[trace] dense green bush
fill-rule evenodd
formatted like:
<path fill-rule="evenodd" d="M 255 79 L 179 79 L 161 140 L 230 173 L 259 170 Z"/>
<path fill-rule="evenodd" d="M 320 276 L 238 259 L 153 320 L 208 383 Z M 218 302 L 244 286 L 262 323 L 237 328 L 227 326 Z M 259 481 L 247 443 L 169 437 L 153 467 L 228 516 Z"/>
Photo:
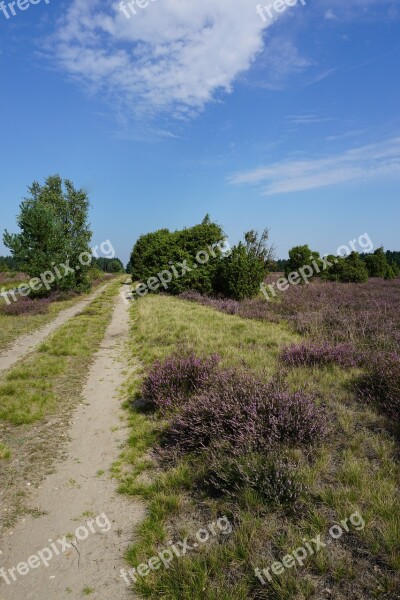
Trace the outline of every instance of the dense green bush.
<path fill-rule="evenodd" d="M 314 276 L 318 275 L 318 270 L 321 270 L 322 264 L 319 253 L 311 250 L 308 245 L 304 245 L 300 246 L 296 246 L 289 250 L 289 259 L 285 265 L 285 276 L 287 277 L 293 272 L 300 271 L 298 270 L 307 265 L 313 268 Z M 318 268 L 317 270 L 313 265 L 314 260 Z"/>
<path fill-rule="evenodd" d="M 333 265 L 324 274 L 324 278 L 333 281 L 337 281 L 345 283 L 361 283 L 368 280 L 368 271 L 363 260 L 362 260 L 357 252 L 353 252 L 347 257 L 338 257 Z"/>
<path fill-rule="evenodd" d="M 139 281 L 147 286 L 143 294 L 149 290 L 154 292 L 167 291 L 172 294 L 179 294 L 190 291 L 210 295 L 222 295 L 240 300 L 254 296 L 259 292 L 260 286 L 267 273 L 267 267 L 272 263 L 273 249 L 267 245 L 269 233 L 266 228 L 261 235 L 254 231 L 250 231 L 245 234 L 245 243 L 241 242 L 231 249 L 220 226 L 212 222 L 207 215 L 201 224 L 193 227 L 173 232 L 163 229 L 141 236 L 134 246 L 127 269 L 135 283 Z M 162 273 L 169 281 L 160 283 Z"/>
<path fill-rule="evenodd" d="M 233 248 L 230 256 L 225 258 L 220 264 L 218 269 L 216 285 L 216 291 L 221 293 L 227 297 L 239 300 L 253 297 L 259 292 L 260 286 L 264 279 L 267 273 L 265 263 L 262 259 L 252 252 L 248 252 L 245 246 L 241 242 Z"/>
<path fill-rule="evenodd" d="M 374 251 L 374 253 L 365 255 L 364 259 L 367 270 L 370 277 L 378 277 L 390 279 L 394 279 L 394 274 L 387 260 L 387 258 L 383 248 L 381 247 Z"/>
<path fill-rule="evenodd" d="M 162 229 L 140 237 L 133 248 L 128 269 L 132 275 L 132 280 L 146 283 L 150 278 L 157 277 L 162 271 L 169 271 L 173 274 L 171 280 L 168 284 L 168 293 L 178 294 L 188 290 L 193 290 L 208 294 L 213 293 L 218 264 L 221 259 L 220 245 L 225 239 L 224 232 L 218 224 L 211 222 L 207 215 L 202 223 L 193 227 L 172 232 L 167 229 Z M 161 285 L 156 291 L 166 291 Z M 209 256 L 209 260 L 204 261 L 205 253 Z M 183 263 L 188 267 L 184 273 Z M 200 261 L 196 258 L 200 252 Z"/>

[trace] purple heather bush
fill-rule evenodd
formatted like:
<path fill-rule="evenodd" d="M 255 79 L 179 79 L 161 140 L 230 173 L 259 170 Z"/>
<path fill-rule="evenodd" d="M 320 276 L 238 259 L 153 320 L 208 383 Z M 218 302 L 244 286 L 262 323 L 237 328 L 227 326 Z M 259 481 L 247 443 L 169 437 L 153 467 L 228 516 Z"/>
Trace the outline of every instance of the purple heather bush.
<path fill-rule="evenodd" d="M 335 346 L 327 342 L 318 344 L 306 343 L 296 344 L 286 347 L 281 351 L 280 360 L 286 365 L 291 367 L 306 366 L 314 367 L 318 366 L 322 366 L 330 364 L 336 364 L 342 367 L 357 367 L 360 363 L 360 359 L 355 350 L 352 344 L 340 344 Z"/>
<path fill-rule="evenodd" d="M 312 398 L 302 392 L 292 393 L 279 391 L 274 385 L 264 383 L 250 375 L 233 370 L 217 370 L 207 390 L 192 397 L 173 418 L 165 432 L 164 439 L 167 446 L 177 446 L 182 451 L 198 451 L 217 444 L 228 445 L 233 452 L 240 453 L 244 450 L 264 451 L 280 444 L 312 444 L 322 437 L 326 430 L 326 426 L 324 412 L 316 406 Z"/>
<path fill-rule="evenodd" d="M 12 316 L 33 315 L 46 314 L 50 303 L 50 299 L 46 298 L 32 300 L 32 299 L 26 297 L 22 297 L 17 299 L 17 301 L 13 301 L 9 304 L 4 304 L 1 308 L 1 313 Z"/>
<path fill-rule="evenodd" d="M 238 314 L 241 302 L 231 299 L 217 299 L 213 298 L 203 295 L 198 292 L 194 291 L 182 292 L 179 297 L 184 300 L 198 303 L 208 307 L 214 308 L 222 312 L 233 315 Z"/>
<path fill-rule="evenodd" d="M 173 355 L 162 362 L 158 361 L 154 363 L 149 374 L 144 381 L 142 388 L 142 395 L 143 399 L 149 406 L 159 409 L 163 412 L 167 412 L 188 400 L 192 395 L 201 391 L 208 385 L 209 381 L 219 362 L 220 358 L 217 354 L 207 358 L 200 358 L 191 353 L 189 356 L 183 356 Z"/>

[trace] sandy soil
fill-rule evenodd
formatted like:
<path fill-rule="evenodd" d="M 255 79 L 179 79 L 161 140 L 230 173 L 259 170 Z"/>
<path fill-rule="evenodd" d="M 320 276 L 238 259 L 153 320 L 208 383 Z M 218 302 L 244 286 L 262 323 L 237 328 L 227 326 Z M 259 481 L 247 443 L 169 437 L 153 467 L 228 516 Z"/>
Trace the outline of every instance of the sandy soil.
<path fill-rule="evenodd" d="M 33 350 L 46 338 L 71 318 L 83 310 L 98 296 L 106 289 L 107 285 L 101 287 L 83 301 L 59 313 L 54 320 L 36 331 L 19 337 L 9 348 L 0 353 L 0 375 L 5 371 L 11 368 L 15 363 Z"/>
<path fill-rule="evenodd" d="M 35 518 L 28 514 L 0 542 L 0 563 L 9 582 L 0 576 L 0 600 L 72 600 L 88 596 L 94 600 L 124 600 L 135 597 L 120 576 L 120 568 L 126 568 L 124 553 L 132 540 L 134 528 L 144 516 L 144 508 L 139 503 L 116 493 L 117 482 L 109 477 L 108 470 L 118 457 L 120 448 L 126 441 L 127 431 L 117 392 L 124 379 L 125 357 L 124 347 L 129 331 L 129 307 L 118 297 L 112 320 L 90 371 L 83 393 L 84 402 L 75 411 L 69 435 L 70 441 L 67 446 L 67 456 L 32 495 L 30 504 L 42 515 Z M 18 566 L 13 572 L 16 582 L 8 570 Z M 44 567 L 43 555 L 48 565 Z M 47 547 L 47 552 L 40 554 Z"/>

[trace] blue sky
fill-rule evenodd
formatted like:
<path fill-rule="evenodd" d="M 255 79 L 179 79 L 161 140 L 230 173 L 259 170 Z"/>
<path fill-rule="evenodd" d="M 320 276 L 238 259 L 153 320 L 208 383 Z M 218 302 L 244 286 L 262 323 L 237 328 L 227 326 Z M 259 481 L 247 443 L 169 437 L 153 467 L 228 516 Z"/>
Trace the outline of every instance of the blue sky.
<path fill-rule="evenodd" d="M 279 257 L 285 257 L 290 246 L 307 242 L 322 253 L 335 252 L 337 248 L 367 231 L 376 247 L 382 244 L 388 249 L 400 249 L 399 231 L 400 215 L 400 2 L 391 0 L 310 0 L 285 9 L 264 22 L 256 11 L 257 0 L 152 0 L 128 19 L 116 2 L 89 0 L 41 0 L 23 10 L 0 12 L 0 104 L 1 126 L 0 228 L 15 231 L 18 206 L 29 184 L 56 172 L 90 193 L 94 245 L 109 238 L 125 263 L 137 236 L 161 227 L 178 228 L 199 222 L 207 212 L 222 225 L 232 244 L 248 229 L 269 226 Z M 0 242 L 0 255 L 7 252 Z M 261 8 L 271 3 L 261 0 Z"/>

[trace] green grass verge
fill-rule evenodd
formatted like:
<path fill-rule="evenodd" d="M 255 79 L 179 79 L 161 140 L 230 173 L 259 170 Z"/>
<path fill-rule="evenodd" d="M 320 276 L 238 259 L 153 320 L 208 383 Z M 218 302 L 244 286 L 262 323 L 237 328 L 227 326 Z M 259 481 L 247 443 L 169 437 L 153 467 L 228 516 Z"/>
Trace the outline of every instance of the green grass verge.
<path fill-rule="evenodd" d="M 136 580 L 136 590 L 145 598 L 180 600 L 245 600 L 249 598 L 280 600 L 318 599 L 327 596 L 325 590 L 332 590 L 336 598 L 392 598 L 400 589 L 398 574 L 400 567 L 400 513 L 398 509 L 398 485 L 400 473 L 395 443 L 386 431 L 384 417 L 357 402 L 352 393 L 350 384 L 357 372 L 331 367 L 322 369 L 295 369 L 284 374 L 292 389 L 306 389 L 316 394 L 319 401 L 326 405 L 330 418 L 330 432 L 326 442 L 309 454 L 297 450 L 292 452 L 292 459 L 308 489 L 300 505 L 293 513 L 266 506 L 251 490 L 245 490 L 234 502 L 225 497 L 217 499 L 209 497 L 200 485 L 205 468 L 201 459 L 187 458 L 180 460 L 177 465 L 161 470 L 151 452 L 163 423 L 135 408 L 130 409 L 131 438 L 128 447 L 114 470 L 121 481 L 120 492 L 143 498 L 148 506 L 148 514 L 138 531 L 138 540 L 126 556 L 133 568 L 146 561 L 167 546 L 169 540 L 182 540 L 222 514 L 227 514 L 234 526 L 233 532 L 224 544 L 212 543 L 173 561 L 169 569 L 162 568 Z M 267 378 L 277 370 L 276 356 L 280 347 L 299 338 L 285 325 L 245 320 L 170 297 L 150 296 L 135 303 L 132 309 L 132 357 L 139 357 L 143 365 L 142 374 L 155 359 L 162 359 L 178 348 L 193 349 L 197 354 L 207 355 L 218 352 L 224 365 L 243 367 Z M 288 569 L 263 587 L 255 576 L 254 567 L 266 568 L 316 535 L 327 537 L 329 526 L 351 516 L 357 510 L 366 522 L 363 530 L 352 529 L 333 544 L 308 558 L 302 567 Z M 127 390 L 132 399 L 139 390 L 140 379 L 136 372 Z"/>
<path fill-rule="evenodd" d="M 120 285 L 119 280 L 112 283 L 83 311 L 71 319 L 51 336 L 34 352 L 0 378 L 0 419 L 18 425 L 32 423 L 40 419 L 55 408 L 60 398 L 65 396 L 71 387 L 75 389 L 83 379 L 93 354 L 98 348 L 111 317 L 116 292 Z"/>
<path fill-rule="evenodd" d="M 14 342 L 20 336 L 31 333 L 49 323 L 57 317 L 60 312 L 77 304 L 89 296 L 93 291 L 93 289 L 90 293 L 77 296 L 71 299 L 58 302 L 51 302 L 47 313 L 42 315 L 23 315 L 13 316 L 0 313 L 0 351 L 4 350 Z M 0 305 L 5 303 L 3 298 L 0 298 Z M 15 284 L 10 287 L 18 287 Z M 98 285 L 103 285 L 103 282 Z"/>

